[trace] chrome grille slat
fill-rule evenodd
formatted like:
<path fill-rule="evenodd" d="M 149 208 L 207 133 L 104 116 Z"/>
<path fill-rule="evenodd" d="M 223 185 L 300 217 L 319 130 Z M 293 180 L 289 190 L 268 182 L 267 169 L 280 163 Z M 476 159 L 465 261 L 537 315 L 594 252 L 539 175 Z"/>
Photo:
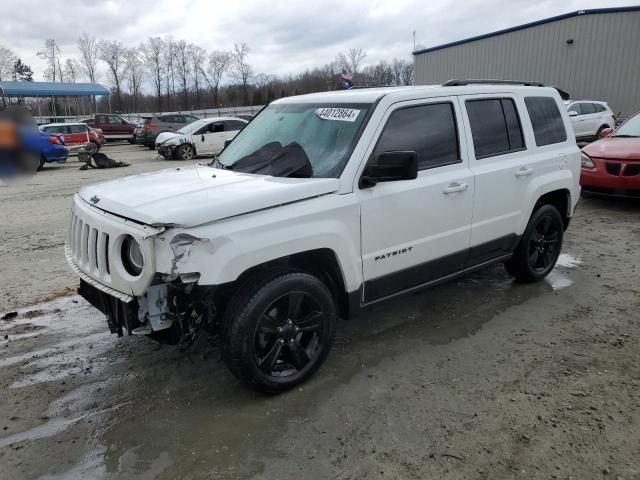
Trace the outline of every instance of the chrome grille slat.
<path fill-rule="evenodd" d="M 84 267 L 87 263 L 88 259 L 88 241 L 89 227 L 87 223 L 83 223 L 81 231 L 80 257 L 80 262 Z"/>

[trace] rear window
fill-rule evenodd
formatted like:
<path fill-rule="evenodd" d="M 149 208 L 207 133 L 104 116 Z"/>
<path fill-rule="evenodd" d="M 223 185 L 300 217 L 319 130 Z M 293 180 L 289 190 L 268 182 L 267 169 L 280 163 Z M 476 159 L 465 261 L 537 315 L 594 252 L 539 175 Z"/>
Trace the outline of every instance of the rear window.
<path fill-rule="evenodd" d="M 402 108 L 392 113 L 386 124 L 374 151 L 374 155 L 385 152 L 393 151 L 414 150 L 417 154 L 418 168 L 422 170 L 461 162 L 458 145 L 458 139 L 455 116 L 452 103 L 443 103 L 423 105 L 412 107 Z"/>
<path fill-rule="evenodd" d="M 152 117 L 143 117 L 143 119 L 142 124 L 145 125 L 150 124 L 152 120 Z"/>
<path fill-rule="evenodd" d="M 555 100 L 550 97 L 526 97 L 525 102 L 531 121 L 537 146 L 543 146 L 551 144 L 563 142 L 567 140 L 567 136 L 562 117 Z"/>
<path fill-rule="evenodd" d="M 476 159 L 480 159 L 523 150 L 525 147 L 519 117 L 513 100 L 509 98 L 483 99 L 466 101 L 466 108 L 468 113 L 472 134 Z"/>

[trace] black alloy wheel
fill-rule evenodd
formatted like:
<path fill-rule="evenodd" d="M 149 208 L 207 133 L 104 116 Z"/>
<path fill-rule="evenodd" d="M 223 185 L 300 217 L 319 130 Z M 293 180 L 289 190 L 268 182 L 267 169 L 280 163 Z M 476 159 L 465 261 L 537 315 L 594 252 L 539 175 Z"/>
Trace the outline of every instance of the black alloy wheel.
<path fill-rule="evenodd" d="M 548 204 L 541 206 L 533 213 L 522 237 L 512 257 L 505 264 L 506 270 L 519 281 L 528 283 L 538 281 L 547 276 L 554 268 L 561 251 L 564 229 L 564 225 L 561 214 L 555 206 Z"/>
<path fill-rule="evenodd" d="M 555 222 L 555 217 L 549 213 L 539 218 L 532 231 L 529 242 L 528 249 L 529 262 L 532 269 L 536 272 L 541 274 L 548 270 L 554 266 L 559 254 L 559 250 L 560 240 L 562 236 L 562 226 Z"/>
<path fill-rule="evenodd" d="M 295 376 L 299 374 L 316 359 L 322 350 L 322 341 L 321 332 L 324 320 L 324 315 L 317 301 L 308 293 L 301 291 L 295 291 L 284 295 L 276 300 L 263 312 L 258 321 L 254 337 L 254 349 L 255 361 L 263 372 L 273 377 L 282 377 Z"/>
<path fill-rule="evenodd" d="M 232 372 L 252 388 L 267 393 L 278 393 L 289 389 L 303 382 L 315 373 L 328 355 L 334 337 L 337 309 L 333 296 L 327 287 L 319 278 L 307 273 L 285 269 L 266 272 L 247 279 L 237 286 L 236 293 L 227 306 L 222 323 L 221 344 L 223 358 Z"/>

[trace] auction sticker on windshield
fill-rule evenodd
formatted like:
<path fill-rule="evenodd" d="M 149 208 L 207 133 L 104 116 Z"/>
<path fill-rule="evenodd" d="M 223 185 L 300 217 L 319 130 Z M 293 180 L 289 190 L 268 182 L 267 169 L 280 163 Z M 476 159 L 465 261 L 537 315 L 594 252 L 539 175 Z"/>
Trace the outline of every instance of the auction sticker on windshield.
<path fill-rule="evenodd" d="M 319 108 L 314 112 L 319 118 L 327 120 L 341 121 L 354 122 L 358 116 L 361 110 L 356 109 L 344 108 Z"/>

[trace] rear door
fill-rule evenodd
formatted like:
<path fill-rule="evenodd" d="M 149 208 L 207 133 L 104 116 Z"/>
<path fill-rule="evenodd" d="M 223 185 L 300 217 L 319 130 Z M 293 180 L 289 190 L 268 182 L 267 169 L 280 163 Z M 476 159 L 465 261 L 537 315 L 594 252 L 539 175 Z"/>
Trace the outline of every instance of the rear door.
<path fill-rule="evenodd" d="M 408 150 L 416 151 L 418 158 L 419 176 L 413 180 L 382 182 L 368 188 L 358 188 L 357 192 L 361 206 L 362 254 L 364 285 L 364 302 L 368 303 L 429 282 L 463 268 L 468 252 L 473 204 L 474 180 L 468 164 L 467 143 L 460 140 L 463 129 L 459 105 L 456 97 L 443 97 L 435 99 L 417 100 L 397 103 L 389 107 L 376 133 L 377 141 L 370 148 L 369 161 L 373 161 L 378 153 Z"/>
<path fill-rule="evenodd" d="M 526 145 L 533 140 L 526 138 L 522 112 L 526 111 L 522 99 L 512 93 L 461 96 L 466 129 L 472 133 L 467 137 L 470 167 L 475 177 L 475 191 L 473 220 L 471 232 L 469 264 L 477 264 L 509 253 L 514 245 L 517 230 L 524 211 L 528 206 L 526 195 L 528 186 L 540 172 Z"/>
<path fill-rule="evenodd" d="M 599 120 L 600 114 L 597 112 L 594 104 L 590 102 L 581 102 L 581 108 L 582 114 L 580 117 L 582 120 L 582 125 L 584 132 L 582 135 L 589 136 L 595 135 L 599 126 Z"/>
<path fill-rule="evenodd" d="M 74 145 L 85 144 L 89 142 L 88 135 L 88 129 L 86 125 L 68 125 L 67 128 L 67 132 L 65 135 L 65 143 Z"/>

